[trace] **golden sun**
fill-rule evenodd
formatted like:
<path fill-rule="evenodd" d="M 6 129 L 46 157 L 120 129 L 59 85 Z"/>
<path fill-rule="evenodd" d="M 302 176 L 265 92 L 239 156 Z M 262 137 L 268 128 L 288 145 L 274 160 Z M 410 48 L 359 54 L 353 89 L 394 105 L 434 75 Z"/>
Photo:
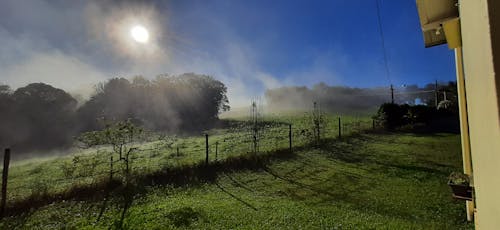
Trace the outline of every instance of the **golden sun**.
<path fill-rule="evenodd" d="M 148 30 L 145 27 L 140 25 L 136 25 L 130 29 L 130 34 L 133 40 L 139 43 L 148 43 L 149 39 L 149 34 Z"/>

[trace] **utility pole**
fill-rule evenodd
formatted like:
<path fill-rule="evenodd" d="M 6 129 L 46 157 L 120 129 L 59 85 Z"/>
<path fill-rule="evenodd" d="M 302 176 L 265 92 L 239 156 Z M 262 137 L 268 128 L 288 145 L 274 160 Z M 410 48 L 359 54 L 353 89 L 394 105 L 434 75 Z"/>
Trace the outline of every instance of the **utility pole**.
<path fill-rule="evenodd" d="M 443 91 L 444 97 L 444 101 L 448 100 L 447 99 L 447 97 L 446 90 Z"/>
<path fill-rule="evenodd" d="M 438 105 L 438 83 L 436 79 L 435 84 L 435 106 L 437 109 Z"/>
<path fill-rule="evenodd" d="M 394 89 L 392 83 L 390 87 L 391 93 L 391 103 L 394 104 Z"/>

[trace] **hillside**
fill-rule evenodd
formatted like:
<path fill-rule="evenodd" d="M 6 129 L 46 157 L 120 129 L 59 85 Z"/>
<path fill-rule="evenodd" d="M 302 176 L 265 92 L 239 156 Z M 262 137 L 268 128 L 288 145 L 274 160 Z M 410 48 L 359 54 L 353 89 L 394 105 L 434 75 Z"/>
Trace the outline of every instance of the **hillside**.
<path fill-rule="evenodd" d="M 341 140 L 329 139 L 319 148 L 308 145 L 297 147 L 295 153 L 285 152 L 269 153 L 267 160 L 246 169 L 215 170 L 215 177 L 208 180 L 192 180 L 182 184 L 157 184 L 134 190 L 133 194 L 118 192 L 112 193 L 107 200 L 101 199 L 81 200 L 75 199 L 55 202 L 14 217 L 5 218 L 0 224 L 3 229 L 47 229 L 51 228 L 106 229 L 110 227 L 128 229 L 168 229 L 173 228 L 200 229 L 273 229 L 280 228 L 303 229 L 468 229 L 473 227 L 465 222 L 464 203 L 452 199 L 446 182 L 449 172 L 461 169 L 459 136 L 448 134 L 419 135 L 406 133 L 364 133 Z"/>

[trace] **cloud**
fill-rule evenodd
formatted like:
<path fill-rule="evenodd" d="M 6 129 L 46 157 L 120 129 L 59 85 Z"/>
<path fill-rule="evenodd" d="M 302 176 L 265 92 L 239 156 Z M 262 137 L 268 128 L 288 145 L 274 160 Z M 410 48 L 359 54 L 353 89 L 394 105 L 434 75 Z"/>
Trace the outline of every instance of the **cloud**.
<path fill-rule="evenodd" d="M 16 64 L 1 68 L 5 71 L 2 75 L 2 80 L 8 83 L 15 88 L 23 86 L 30 83 L 41 82 L 47 83 L 55 87 L 64 89 L 72 93 L 76 93 L 88 96 L 91 92 L 87 91 L 96 83 L 106 79 L 106 75 L 93 67 L 72 56 L 70 56 L 54 50 L 55 51 L 41 53 L 37 52 L 31 54 L 30 57 Z"/>

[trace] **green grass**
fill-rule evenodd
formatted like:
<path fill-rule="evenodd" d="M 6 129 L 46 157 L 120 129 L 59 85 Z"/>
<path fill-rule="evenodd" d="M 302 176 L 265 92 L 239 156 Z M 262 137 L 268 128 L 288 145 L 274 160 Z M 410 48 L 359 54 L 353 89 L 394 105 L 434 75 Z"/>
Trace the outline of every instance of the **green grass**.
<path fill-rule="evenodd" d="M 340 141 L 332 139 L 325 142 L 321 148 L 303 147 L 287 158 L 276 158 L 254 170 L 220 171 L 215 180 L 188 183 L 182 186 L 164 185 L 148 186 L 135 192 L 131 203 L 127 208 L 122 222 L 121 217 L 124 206 L 124 195 L 115 192 L 108 200 L 102 215 L 97 222 L 104 200 L 85 201 L 71 200 L 51 204 L 2 221 L 0 227 L 7 229 L 104 229 L 121 227 L 125 229 L 168 229 L 173 228 L 196 229 L 470 229 L 474 226 L 465 222 L 465 203 L 452 199 L 446 181 L 448 173 L 461 169 L 460 139 L 458 135 L 446 134 L 422 135 L 397 133 L 393 134 L 362 134 Z M 18 176 L 25 167 L 27 177 L 38 166 L 34 163 L 19 165 Z M 45 161 L 43 167 L 50 168 L 53 161 Z M 227 130 L 215 135 L 233 135 Z M 192 157 L 186 164 L 198 160 Z M 57 174 L 55 167 L 50 173 Z M 193 138 L 193 143 L 200 140 Z M 68 160 L 64 158 L 55 161 Z"/>
<path fill-rule="evenodd" d="M 47 193 L 50 194 L 61 193 L 75 186 L 82 186 L 97 183 L 108 177 L 110 150 L 108 146 L 99 148 L 78 150 L 68 156 L 56 158 L 52 157 L 44 159 L 34 159 L 18 162 L 13 162 L 9 174 L 9 191 L 8 202 L 12 203 L 29 197 Z M 133 153 L 131 166 L 133 174 L 142 175 L 153 173 L 161 169 L 188 166 L 205 160 L 205 137 L 201 134 L 196 136 L 177 137 L 171 145 L 167 145 L 164 139 L 150 137 L 148 141 L 134 144 L 140 150 Z M 268 116 L 264 118 L 265 128 L 260 137 L 259 150 L 265 152 L 288 148 L 288 123 L 293 124 L 293 141 L 295 146 L 301 146 L 311 141 L 309 134 L 311 127 L 310 117 L 306 113 L 283 116 Z M 229 120 L 229 127 L 222 129 L 209 130 L 210 159 L 215 161 L 215 143 L 218 142 L 218 160 L 236 156 L 249 154 L 252 150 L 251 135 L 250 131 L 245 125 L 245 117 Z M 371 120 L 367 118 L 349 117 L 345 115 L 342 119 L 342 135 L 349 135 L 371 127 Z M 338 134 L 338 117 L 333 115 L 326 115 L 327 123 L 323 129 L 322 138 L 335 138 Z M 65 173 L 65 169 L 74 169 L 72 173 Z M 179 147 L 179 155 L 177 155 L 177 147 Z"/>

